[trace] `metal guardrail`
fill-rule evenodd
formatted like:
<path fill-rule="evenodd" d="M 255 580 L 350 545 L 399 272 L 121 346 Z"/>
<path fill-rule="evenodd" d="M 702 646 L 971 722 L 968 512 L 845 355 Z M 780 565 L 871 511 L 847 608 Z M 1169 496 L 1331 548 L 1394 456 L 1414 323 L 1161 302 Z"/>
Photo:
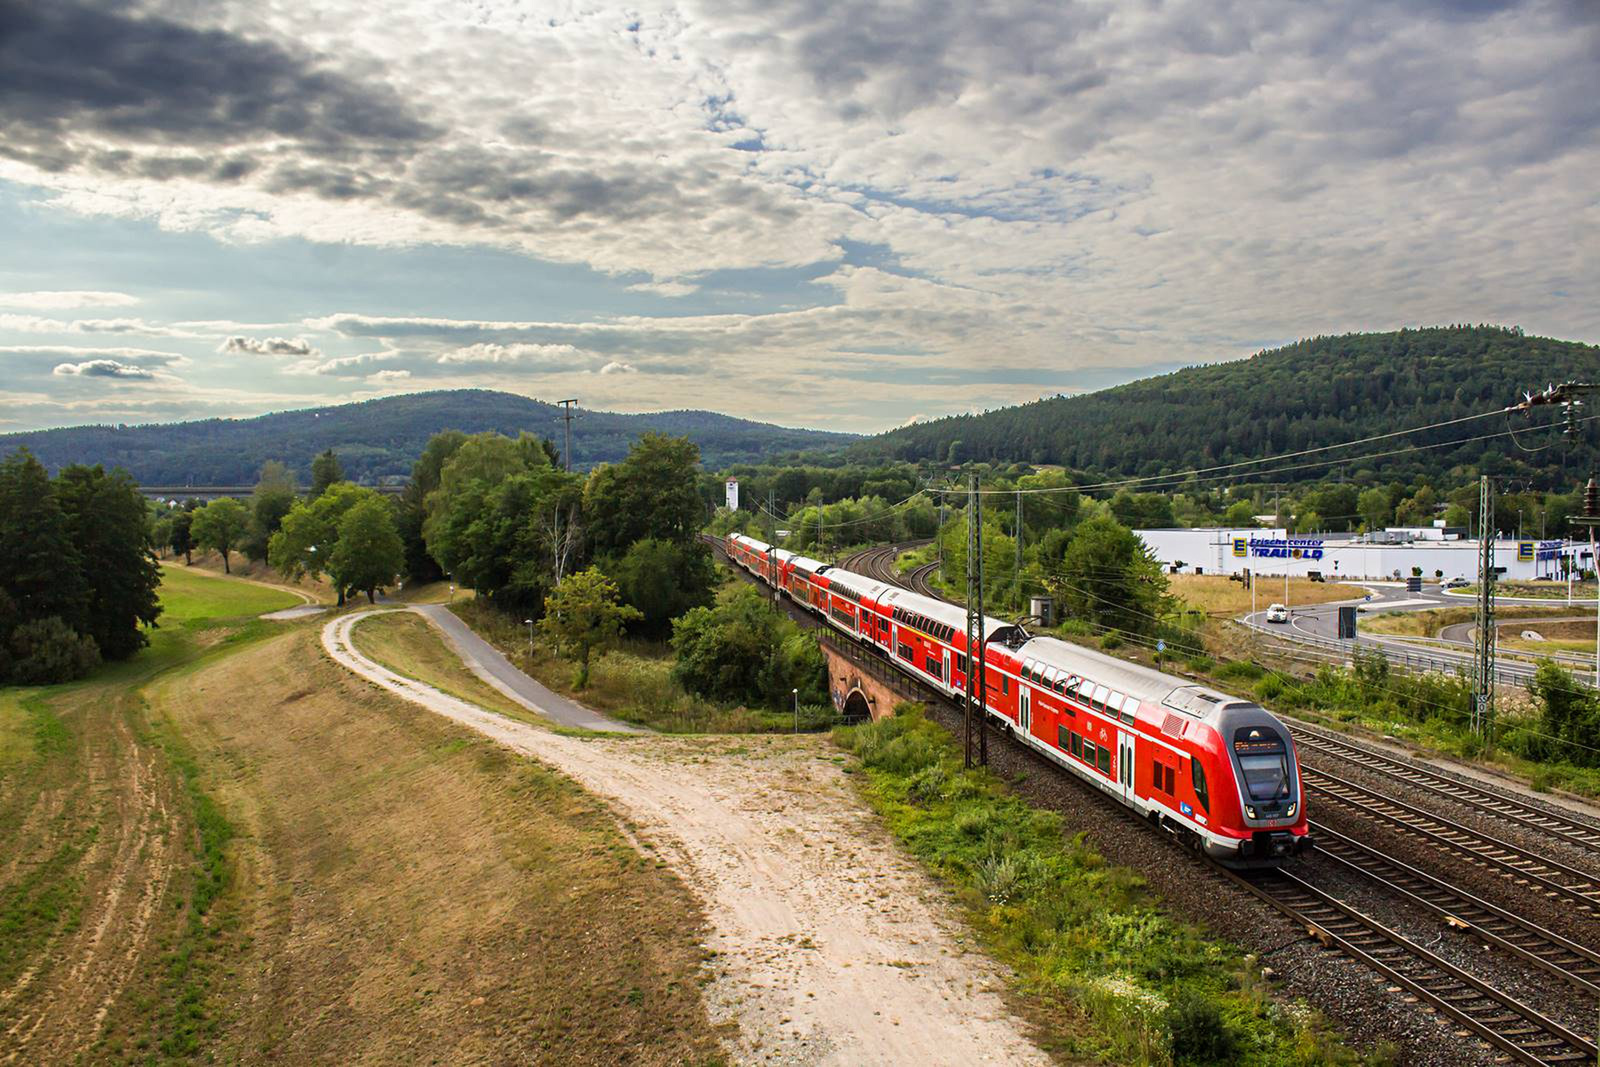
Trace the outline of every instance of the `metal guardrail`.
<path fill-rule="evenodd" d="M 1378 653 L 1384 656 L 1392 667 L 1414 674 L 1438 673 L 1451 674 L 1470 673 L 1472 663 L 1464 657 L 1438 656 L 1421 649 L 1412 650 L 1384 642 L 1331 638 L 1297 632 L 1292 636 L 1248 623 L 1241 623 L 1248 629 L 1286 646 L 1307 646 L 1328 652 L 1348 662 L 1353 659 L 1357 651 Z M 1496 684 L 1528 688 L 1537 668 L 1533 665 L 1516 664 L 1505 666 L 1496 665 L 1495 672 Z M 1592 684 L 1592 680 L 1575 675 L 1583 684 Z"/>

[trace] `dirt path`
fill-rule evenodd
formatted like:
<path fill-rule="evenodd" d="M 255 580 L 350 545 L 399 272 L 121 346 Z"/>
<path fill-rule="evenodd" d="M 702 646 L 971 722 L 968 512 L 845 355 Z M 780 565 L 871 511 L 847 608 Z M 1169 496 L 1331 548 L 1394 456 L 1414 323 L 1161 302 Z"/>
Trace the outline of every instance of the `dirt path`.
<path fill-rule="evenodd" d="M 1000 997 L 1001 975 L 988 959 L 963 947 L 963 933 L 937 886 L 895 847 L 874 816 L 864 809 L 830 750 L 814 737 L 571 738 L 507 719 L 392 672 L 353 649 L 349 632 L 367 612 L 332 619 L 322 630 L 323 645 L 332 659 L 383 688 L 559 769 L 624 811 L 641 837 L 677 869 L 703 903 L 714 930 L 707 940 L 716 977 L 707 995 L 715 1019 L 738 1022 L 737 1061 L 789 1064 L 950 1063 L 1046 1063 L 1049 1059 L 1027 1039 Z"/>

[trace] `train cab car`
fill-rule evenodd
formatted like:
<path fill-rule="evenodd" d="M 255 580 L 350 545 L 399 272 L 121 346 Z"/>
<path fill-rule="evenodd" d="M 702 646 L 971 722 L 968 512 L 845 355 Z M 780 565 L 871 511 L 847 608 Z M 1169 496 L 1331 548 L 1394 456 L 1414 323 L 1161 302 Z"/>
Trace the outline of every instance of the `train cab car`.
<path fill-rule="evenodd" d="M 1238 699 L 1154 670 L 1052 638 L 1035 638 L 1001 656 L 1015 692 L 1009 703 L 991 698 L 987 705 L 1022 740 L 1125 805 L 1222 862 L 1240 866 L 1270 865 L 1312 847 L 1294 744 L 1285 726 L 1255 702 Z"/>

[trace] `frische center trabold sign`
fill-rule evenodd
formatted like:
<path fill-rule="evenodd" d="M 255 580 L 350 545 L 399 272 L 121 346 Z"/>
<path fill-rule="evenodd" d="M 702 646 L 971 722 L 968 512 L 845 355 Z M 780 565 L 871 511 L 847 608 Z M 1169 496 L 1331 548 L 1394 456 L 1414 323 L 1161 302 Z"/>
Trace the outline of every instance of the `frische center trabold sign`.
<path fill-rule="evenodd" d="M 1233 556 L 1241 557 L 1319 560 L 1323 558 L 1324 539 L 1302 538 L 1257 538 L 1235 537 L 1233 541 Z"/>

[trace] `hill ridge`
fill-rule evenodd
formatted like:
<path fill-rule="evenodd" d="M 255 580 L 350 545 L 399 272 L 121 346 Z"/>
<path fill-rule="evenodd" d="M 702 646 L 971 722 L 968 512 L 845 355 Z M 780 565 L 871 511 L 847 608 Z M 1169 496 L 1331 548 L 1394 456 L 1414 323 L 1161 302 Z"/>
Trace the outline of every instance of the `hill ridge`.
<path fill-rule="evenodd" d="M 524 430 L 560 441 L 559 406 L 503 390 L 470 389 L 426 391 L 338 404 L 289 409 L 240 418 L 215 418 L 133 425 L 103 423 L 0 434 L 0 456 L 25 445 L 51 470 L 74 462 L 124 467 L 139 481 L 149 484 L 243 484 L 253 482 L 262 462 L 282 459 L 305 480 L 313 455 L 333 447 L 349 477 L 364 481 L 406 475 L 429 436 L 444 429 L 515 434 Z M 585 410 L 573 424 L 574 467 L 586 467 L 623 458 L 631 441 L 649 429 L 687 436 L 699 445 L 707 468 L 765 460 L 796 451 L 835 448 L 852 441 L 856 435 L 774 425 L 702 409 L 678 409 L 635 414 Z"/>

